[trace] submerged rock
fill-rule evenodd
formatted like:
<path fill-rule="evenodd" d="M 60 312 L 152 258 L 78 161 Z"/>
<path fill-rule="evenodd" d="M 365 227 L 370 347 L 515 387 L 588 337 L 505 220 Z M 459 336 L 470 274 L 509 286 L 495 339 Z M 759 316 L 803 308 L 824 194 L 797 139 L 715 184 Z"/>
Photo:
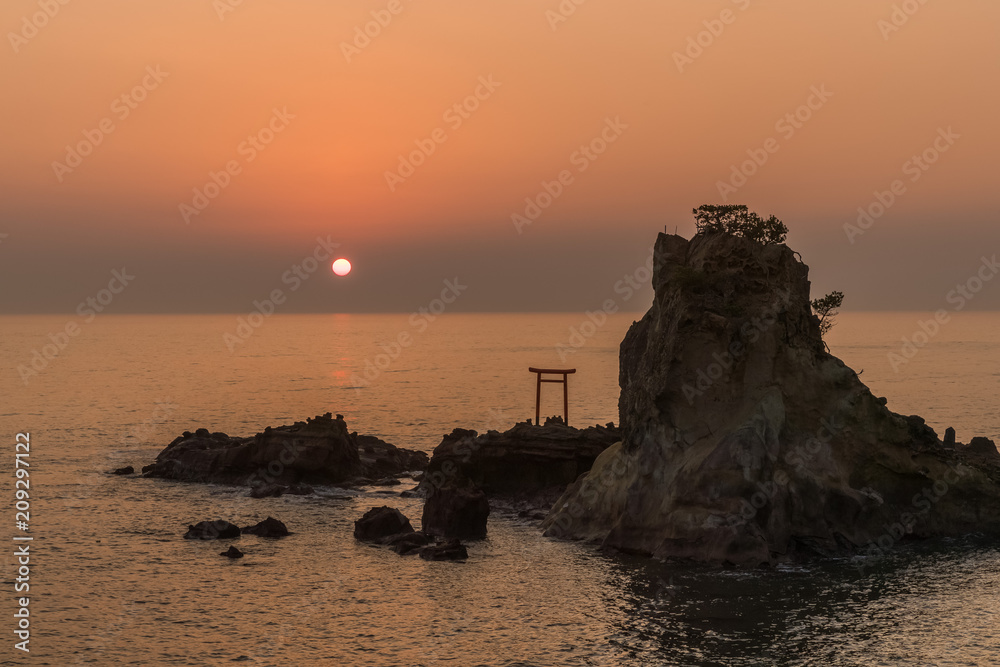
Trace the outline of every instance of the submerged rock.
<path fill-rule="evenodd" d="M 407 518 L 397 509 L 384 506 L 369 509 L 361 518 L 355 521 L 354 537 L 358 540 L 376 542 L 403 533 L 413 533 L 414 529 Z"/>
<path fill-rule="evenodd" d="M 125 466 L 112 470 L 109 474 L 116 475 L 129 475 L 134 473 L 135 471 L 133 466 Z"/>
<path fill-rule="evenodd" d="M 384 543 L 390 546 L 394 552 L 400 555 L 412 555 L 417 553 L 421 547 L 425 546 L 431 542 L 431 537 L 422 531 L 417 532 L 398 534 L 385 539 Z"/>
<path fill-rule="evenodd" d="M 244 553 L 234 546 L 230 546 L 228 550 L 220 553 L 220 555 L 225 556 L 232 559 L 235 559 L 244 557 Z"/>
<path fill-rule="evenodd" d="M 229 539 L 239 537 L 241 533 L 240 528 L 234 524 L 224 520 L 216 520 L 212 521 L 202 521 L 194 525 L 189 525 L 187 533 L 184 536 L 185 539 L 198 539 L 202 540 L 225 539 Z"/>
<path fill-rule="evenodd" d="M 379 444 L 360 445 L 372 448 L 372 453 L 360 454 L 358 439 L 369 438 L 350 433 L 341 415 L 327 414 L 288 426 L 270 427 L 252 437 L 234 437 L 200 428 L 193 433 L 186 431 L 159 453 L 155 462 L 143 468 L 144 476 L 198 482 L 250 485 L 255 488 L 255 497 L 280 495 L 286 487 L 302 489 L 304 483 L 333 484 L 357 477 L 399 474 L 426 461 L 426 454 L 404 450 L 374 438 Z"/>
<path fill-rule="evenodd" d="M 467 548 L 457 540 L 452 540 L 444 543 L 426 546 L 420 549 L 418 553 L 421 559 L 436 561 L 451 560 L 464 560 L 468 558 Z"/>
<path fill-rule="evenodd" d="M 290 534 L 285 524 L 279 520 L 275 519 L 271 517 L 267 517 L 266 519 L 252 526 L 243 528 L 241 533 L 256 535 L 260 537 L 277 538 L 283 537 Z"/>
<path fill-rule="evenodd" d="M 432 490 L 428 496 L 423 509 L 422 522 L 423 530 L 432 535 L 448 538 L 481 539 L 487 535 L 487 520 L 490 513 L 490 505 L 484 491 L 470 484 L 462 485 L 452 483 Z"/>
<path fill-rule="evenodd" d="M 905 536 L 956 535 L 980 531 L 1000 535 L 1000 472 L 971 464 L 970 458 L 946 447 L 922 419 L 891 413 L 845 363 L 827 353 L 810 306 L 808 268 L 784 245 L 764 245 L 725 234 L 699 235 L 690 240 L 661 233 L 655 246 L 654 303 L 641 321 L 633 324 L 620 347 L 620 409 L 622 441 L 602 453 L 591 470 L 568 489 L 544 522 L 547 534 L 590 540 L 626 551 L 750 566 L 805 555 L 886 548 Z"/>

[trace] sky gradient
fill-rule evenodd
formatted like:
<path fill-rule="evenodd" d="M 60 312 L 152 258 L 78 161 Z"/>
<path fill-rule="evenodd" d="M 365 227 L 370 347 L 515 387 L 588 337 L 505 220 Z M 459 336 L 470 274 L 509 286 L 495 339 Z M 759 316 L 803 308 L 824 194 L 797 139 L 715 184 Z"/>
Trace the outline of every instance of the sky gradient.
<path fill-rule="evenodd" d="M 703 203 L 742 203 L 789 224 L 788 242 L 809 265 L 816 295 L 838 288 L 846 294 L 845 310 L 936 310 L 999 249 L 996 219 L 1000 5 L 991 0 L 802 2 L 798 0 L 505 2 L 257 0 L 177 0 L 169 2 L 10 0 L 0 7 L 3 140 L 0 155 L 0 313 L 71 313 L 123 268 L 136 277 L 108 307 L 109 312 L 246 312 L 276 288 L 288 293 L 282 312 L 412 312 L 432 301 L 451 279 L 468 286 L 450 307 L 457 311 L 580 311 L 597 308 L 644 263 L 658 231 L 694 232 L 691 209 Z M 284 277 L 317 249 L 320 237 L 356 268 L 346 279 L 332 276 L 328 264 L 302 278 L 295 291 Z M 967 308 L 1000 309 L 1000 285 L 987 284 Z M 648 289 L 626 305 L 638 312 L 649 306 Z M 859 207 L 875 212 L 886 211 L 858 228 Z"/>

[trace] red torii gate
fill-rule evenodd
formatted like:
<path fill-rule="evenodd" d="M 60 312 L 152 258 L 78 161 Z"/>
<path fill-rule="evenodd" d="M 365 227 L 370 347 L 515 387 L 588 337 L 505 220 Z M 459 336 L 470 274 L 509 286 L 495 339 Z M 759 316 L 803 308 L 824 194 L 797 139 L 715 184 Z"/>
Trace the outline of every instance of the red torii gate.
<path fill-rule="evenodd" d="M 577 369 L 544 369 L 529 367 L 529 372 L 536 373 L 536 413 L 535 424 L 540 426 L 540 397 L 541 383 L 545 382 L 556 383 L 562 383 L 564 386 L 564 421 L 568 426 L 568 374 L 574 374 Z M 562 375 L 562 379 L 543 379 L 542 374 Z"/>

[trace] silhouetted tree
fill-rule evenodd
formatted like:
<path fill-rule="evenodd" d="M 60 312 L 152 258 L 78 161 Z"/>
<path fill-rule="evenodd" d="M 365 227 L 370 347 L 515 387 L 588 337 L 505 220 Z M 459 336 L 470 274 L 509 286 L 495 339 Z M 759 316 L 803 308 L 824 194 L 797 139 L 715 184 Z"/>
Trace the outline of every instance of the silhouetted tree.
<path fill-rule="evenodd" d="M 821 336 L 824 336 L 836 323 L 834 318 L 838 313 L 838 308 L 841 307 L 844 297 L 843 293 L 838 291 L 834 291 L 821 298 L 812 300 L 811 305 L 815 313 L 820 319 L 819 325 Z"/>
<path fill-rule="evenodd" d="M 749 210 L 746 205 L 703 205 L 693 211 L 696 221 L 697 232 L 702 234 L 715 233 L 724 233 L 743 237 L 766 245 L 784 243 L 788 230 L 787 226 L 773 215 L 766 219 Z"/>

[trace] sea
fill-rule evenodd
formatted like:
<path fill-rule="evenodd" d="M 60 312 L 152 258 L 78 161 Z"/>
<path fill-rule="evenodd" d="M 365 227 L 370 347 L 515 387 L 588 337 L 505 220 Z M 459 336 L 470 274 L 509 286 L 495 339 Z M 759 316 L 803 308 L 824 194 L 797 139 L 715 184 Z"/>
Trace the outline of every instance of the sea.
<path fill-rule="evenodd" d="M 618 346 L 637 314 L 558 314 L 444 314 L 432 320 L 405 315 L 276 315 L 250 323 L 233 315 L 101 315 L 90 321 L 68 315 L 0 317 L 0 423 L 7 451 L 0 456 L 3 530 L 0 663 L 4 664 L 105 665 L 583 666 L 588 665 L 1000 665 L 1000 547 L 978 536 L 900 545 L 872 563 L 860 556 L 749 571 L 605 553 L 591 545 L 542 537 L 535 521 L 493 513 L 485 540 L 470 543 L 467 562 L 430 562 L 354 541 L 353 522 L 374 505 L 396 506 L 419 528 L 422 500 L 398 496 L 400 489 L 317 487 L 315 495 L 251 499 L 242 488 L 107 475 L 113 467 L 146 465 L 181 432 L 202 427 L 241 436 L 328 412 L 343 414 L 350 429 L 428 453 L 454 428 L 503 429 L 534 416 L 535 378 L 528 366 L 577 369 L 568 379 L 570 425 L 618 423 Z M 922 415 L 940 435 L 950 425 L 964 442 L 979 434 L 999 441 L 1000 313 L 952 313 L 934 328 L 932 313 L 841 313 L 828 345 L 897 413 Z M 294 534 L 276 541 L 246 535 L 234 541 L 246 555 L 237 561 L 219 556 L 228 544 L 182 540 L 187 524 L 218 517 L 246 526 L 269 516 L 282 520 Z M 16 525 L 15 458 L 18 433 L 30 438 L 29 467 L 26 530 Z M 561 385 L 542 386 L 542 415 L 562 413 Z M 19 648 L 17 609 L 28 596 L 29 643 Z M 27 576 L 14 551 L 27 545 L 30 556 Z"/>

